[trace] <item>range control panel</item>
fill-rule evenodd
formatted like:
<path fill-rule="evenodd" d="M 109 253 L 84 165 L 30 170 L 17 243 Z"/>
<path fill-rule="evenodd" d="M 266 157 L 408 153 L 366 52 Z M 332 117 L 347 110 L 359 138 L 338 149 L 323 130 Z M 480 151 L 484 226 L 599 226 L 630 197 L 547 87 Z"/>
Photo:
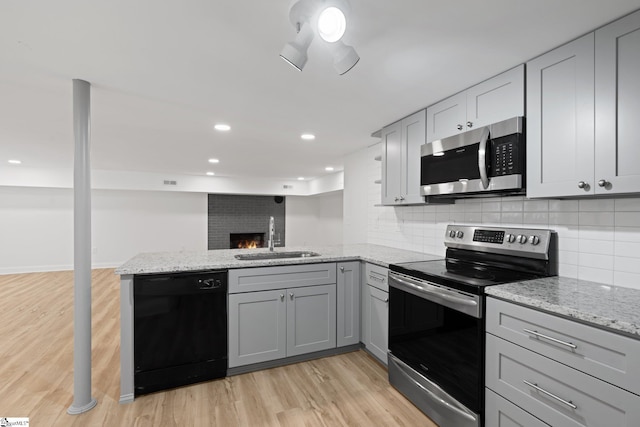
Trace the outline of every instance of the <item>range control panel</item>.
<path fill-rule="evenodd" d="M 448 225 L 445 237 L 445 246 L 455 248 L 488 252 L 493 252 L 511 255 L 539 258 L 547 256 L 550 244 L 555 232 L 547 229 L 533 229 L 501 227 L 492 227 L 461 225 Z"/>

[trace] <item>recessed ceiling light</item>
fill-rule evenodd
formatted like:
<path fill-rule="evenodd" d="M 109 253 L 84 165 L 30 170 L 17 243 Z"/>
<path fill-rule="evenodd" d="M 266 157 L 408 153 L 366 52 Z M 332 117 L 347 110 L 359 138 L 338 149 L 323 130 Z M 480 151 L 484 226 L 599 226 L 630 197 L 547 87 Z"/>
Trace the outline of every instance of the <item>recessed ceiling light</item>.
<path fill-rule="evenodd" d="M 306 140 L 313 140 L 315 139 L 315 135 L 306 133 L 301 135 L 301 139 Z"/>
<path fill-rule="evenodd" d="M 219 159 L 213 158 L 211 158 L 207 161 L 210 163 L 216 164 L 219 163 Z"/>
<path fill-rule="evenodd" d="M 206 175 L 209 176 L 213 176 L 216 174 L 213 172 L 206 172 Z"/>
<path fill-rule="evenodd" d="M 215 125 L 214 128 L 219 131 L 228 131 L 232 128 L 229 125 L 220 123 Z"/>
<path fill-rule="evenodd" d="M 7 163 L 14 164 L 21 164 L 21 161 L 16 159 L 12 159 L 7 161 L 9 162 Z"/>
<path fill-rule="evenodd" d="M 332 167 L 327 167 L 326 166 L 325 171 L 334 171 L 334 168 Z"/>
<path fill-rule="evenodd" d="M 296 179 L 301 181 L 305 179 L 304 177 L 299 177 Z"/>

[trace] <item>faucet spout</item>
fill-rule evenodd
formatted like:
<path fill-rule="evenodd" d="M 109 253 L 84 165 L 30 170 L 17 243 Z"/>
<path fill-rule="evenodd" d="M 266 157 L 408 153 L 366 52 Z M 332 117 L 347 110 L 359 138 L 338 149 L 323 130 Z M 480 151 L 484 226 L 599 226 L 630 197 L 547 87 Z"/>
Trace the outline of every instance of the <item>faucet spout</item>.
<path fill-rule="evenodd" d="M 275 223 L 274 218 L 272 215 L 269 220 L 269 230 L 268 243 L 269 251 L 274 251 L 274 243 L 275 227 Z"/>

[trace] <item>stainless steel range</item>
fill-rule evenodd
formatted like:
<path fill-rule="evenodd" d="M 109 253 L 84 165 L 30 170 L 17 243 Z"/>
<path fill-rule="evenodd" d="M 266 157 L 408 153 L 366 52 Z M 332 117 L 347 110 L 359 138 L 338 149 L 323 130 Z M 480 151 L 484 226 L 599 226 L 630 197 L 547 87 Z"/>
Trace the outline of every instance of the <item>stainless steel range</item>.
<path fill-rule="evenodd" d="M 445 236 L 446 258 L 442 260 L 406 263 L 390 265 L 389 282 L 389 382 L 442 427 L 482 426 L 484 409 L 484 324 L 485 304 L 484 287 L 493 285 L 549 276 L 557 274 L 556 235 L 552 230 L 496 227 L 448 225 Z"/>

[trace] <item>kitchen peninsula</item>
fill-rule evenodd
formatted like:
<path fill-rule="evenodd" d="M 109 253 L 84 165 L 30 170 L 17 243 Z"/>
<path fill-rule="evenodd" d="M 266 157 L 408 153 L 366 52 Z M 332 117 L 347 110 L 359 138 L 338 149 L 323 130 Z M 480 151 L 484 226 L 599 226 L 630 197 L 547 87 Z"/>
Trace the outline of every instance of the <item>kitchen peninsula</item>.
<path fill-rule="evenodd" d="M 360 244 L 356 245 L 314 246 L 279 248 L 270 253 L 277 254 L 283 252 L 315 252 L 317 256 L 290 258 L 239 260 L 235 255 L 246 254 L 269 254 L 268 249 L 239 249 L 181 252 L 143 253 L 136 256 L 115 270 L 121 277 L 121 390 L 120 403 L 132 402 L 135 394 L 134 375 L 134 278 L 173 273 L 198 272 L 216 270 L 229 270 L 229 276 L 253 277 L 267 277 L 270 270 L 278 273 L 272 277 L 294 276 L 298 274 L 307 274 L 306 278 L 300 281 L 286 281 L 287 285 L 299 291 L 303 290 L 302 284 L 321 285 L 329 284 L 338 289 L 337 306 L 342 308 L 346 304 L 356 305 L 354 316 L 359 319 L 359 282 L 361 262 L 385 268 L 390 264 L 442 258 L 439 256 L 376 245 Z M 319 357 L 359 348 L 359 328 L 355 328 L 354 338 L 341 346 L 340 341 L 336 346 L 335 331 L 336 320 L 334 315 L 333 324 L 334 334 L 332 348 L 322 351 L 311 351 L 311 357 L 315 356 Z M 346 286 L 354 291 L 341 300 L 340 293 L 345 287 L 336 276 L 336 271 L 353 271 L 352 282 Z M 253 283 L 251 290 L 256 292 L 239 293 L 236 295 L 261 294 L 273 291 L 259 283 Z M 309 277 L 311 271 L 326 271 L 327 277 Z M 337 328 L 341 325 L 340 317 L 344 310 L 337 310 L 338 321 Z M 278 290 L 278 295 L 284 302 L 285 295 L 284 290 Z M 232 333 L 230 328 L 229 340 L 238 339 L 237 334 Z M 294 300 L 294 292 L 289 289 L 290 300 Z M 323 286 L 307 286 L 311 288 L 321 289 Z M 333 308 L 335 313 L 336 298 L 334 295 Z M 230 294 L 233 285 L 230 278 Z M 243 279 L 235 278 L 238 283 Z"/>

